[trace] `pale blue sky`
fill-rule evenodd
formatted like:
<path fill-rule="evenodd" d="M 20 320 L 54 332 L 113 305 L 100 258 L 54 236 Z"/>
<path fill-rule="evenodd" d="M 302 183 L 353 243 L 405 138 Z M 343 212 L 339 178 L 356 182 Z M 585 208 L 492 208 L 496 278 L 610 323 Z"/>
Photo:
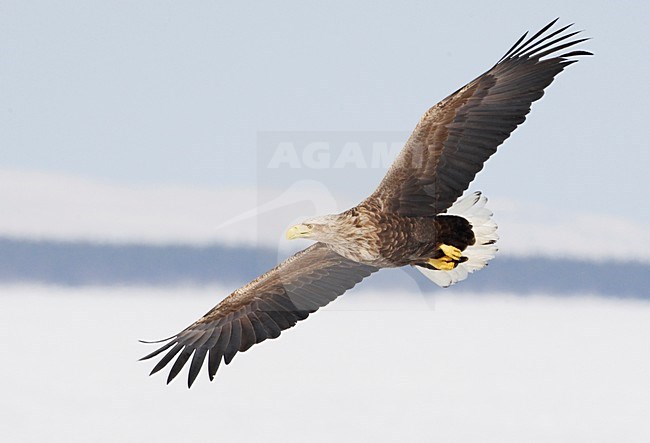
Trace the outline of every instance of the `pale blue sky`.
<path fill-rule="evenodd" d="M 0 168 L 57 172 L 124 184 L 176 184 L 213 187 L 256 185 L 259 177 L 257 137 L 260 131 L 410 131 L 426 108 L 490 67 L 526 29 L 534 31 L 559 15 L 561 24 L 573 22 L 593 39 L 583 46 L 597 55 L 570 67 L 548 90 L 547 96 L 535 104 L 528 121 L 518 129 L 486 167 L 473 188 L 485 190 L 485 194 L 595 212 L 620 213 L 640 221 L 649 218 L 647 171 L 650 160 L 647 137 L 650 62 L 648 56 L 650 10 L 646 2 L 551 1 L 547 2 L 337 2 L 229 2 L 56 2 L 4 1 L 0 3 Z M 362 195 L 372 190 L 383 171 L 353 174 L 345 185 Z"/>

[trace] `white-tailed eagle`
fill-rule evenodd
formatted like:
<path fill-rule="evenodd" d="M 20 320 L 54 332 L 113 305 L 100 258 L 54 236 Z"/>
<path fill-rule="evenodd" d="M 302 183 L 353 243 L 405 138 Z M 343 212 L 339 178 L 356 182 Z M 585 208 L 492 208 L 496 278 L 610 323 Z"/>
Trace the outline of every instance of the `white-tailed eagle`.
<path fill-rule="evenodd" d="M 167 379 L 168 384 L 190 359 L 188 385 L 192 385 L 207 356 L 209 378 L 213 379 L 221 362 L 230 363 L 236 353 L 245 351 L 255 344 L 274 337 L 327 304 L 374 272 L 386 267 L 414 266 L 440 286 L 447 286 L 466 278 L 469 273 L 484 267 L 496 252 L 497 228 L 485 206 L 486 199 L 479 192 L 460 198 L 485 162 L 526 117 L 533 102 L 541 98 L 545 89 L 564 68 L 577 61 L 576 56 L 592 55 L 584 50 L 567 49 L 588 40 L 566 30 L 572 25 L 552 30 L 557 19 L 529 38 L 524 34 L 493 67 L 428 110 L 423 116 L 376 191 L 357 206 L 339 214 L 316 217 L 289 228 L 287 238 L 311 238 L 317 242 L 234 292 L 190 326 L 167 340 L 163 346 L 142 359 L 148 359 L 164 353 L 150 374 L 158 372 L 176 357 Z"/>

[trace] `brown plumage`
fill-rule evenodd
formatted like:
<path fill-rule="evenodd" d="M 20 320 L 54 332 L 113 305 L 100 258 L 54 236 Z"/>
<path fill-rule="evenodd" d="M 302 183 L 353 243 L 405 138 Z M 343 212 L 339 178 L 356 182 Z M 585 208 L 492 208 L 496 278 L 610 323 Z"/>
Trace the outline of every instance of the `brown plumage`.
<path fill-rule="evenodd" d="M 158 372 L 176 357 L 167 380 L 169 384 L 191 357 L 188 381 L 190 387 L 207 357 L 209 378 L 213 379 L 222 359 L 227 365 L 235 355 L 268 338 L 273 338 L 336 298 L 374 272 L 384 267 L 415 266 L 440 286 L 447 286 L 466 277 L 469 272 L 482 268 L 495 254 L 496 227 L 481 195 L 476 193 L 459 200 L 485 162 L 518 125 L 524 121 L 532 103 L 542 97 L 544 90 L 565 67 L 577 61 L 573 56 L 592 55 L 584 50 L 561 52 L 588 39 L 570 39 L 579 32 L 564 33 L 570 25 L 548 33 L 555 20 L 531 37 L 522 36 L 495 66 L 427 111 L 375 192 L 359 205 L 340 214 L 317 217 L 291 228 L 287 234 L 289 238 L 303 237 L 315 239 L 317 243 L 291 257 L 273 269 L 233 293 L 189 327 L 166 340 L 166 344 L 142 359 L 148 359 L 166 352 L 150 373 Z"/>

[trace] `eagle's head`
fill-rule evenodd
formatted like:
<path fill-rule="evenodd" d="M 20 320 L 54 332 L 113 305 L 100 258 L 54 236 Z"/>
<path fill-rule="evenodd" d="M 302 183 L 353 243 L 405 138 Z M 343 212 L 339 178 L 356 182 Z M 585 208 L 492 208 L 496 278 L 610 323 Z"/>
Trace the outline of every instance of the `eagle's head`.
<path fill-rule="evenodd" d="M 290 240 L 301 238 L 305 238 L 323 242 L 326 243 L 331 243 L 336 239 L 339 223 L 339 215 L 326 215 L 310 218 L 305 220 L 301 223 L 293 226 L 286 231 L 286 238 Z"/>

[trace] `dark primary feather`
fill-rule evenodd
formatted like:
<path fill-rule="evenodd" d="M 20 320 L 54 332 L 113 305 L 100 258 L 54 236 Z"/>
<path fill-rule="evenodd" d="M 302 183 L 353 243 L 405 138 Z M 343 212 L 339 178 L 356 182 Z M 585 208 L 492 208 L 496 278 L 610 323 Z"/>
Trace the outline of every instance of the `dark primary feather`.
<path fill-rule="evenodd" d="M 334 252 L 322 243 L 318 243 L 295 255 L 252 282 L 233 293 L 193 324 L 175 336 L 171 337 L 169 342 L 140 360 L 149 359 L 167 351 L 150 373 L 154 374 L 164 368 L 176 357 L 167 379 L 168 383 L 174 379 L 191 358 L 188 380 L 188 387 L 194 382 L 207 356 L 209 378 L 213 379 L 222 360 L 228 365 L 237 352 L 242 352 L 266 339 L 278 337 L 281 331 L 291 327 L 351 288 L 377 269 L 345 258 Z"/>
<path fill-rule="evenodd" d="M 561 52 L 588 39 L 572 39 L 578 32 L 564 33 L 571 25 L 547 33 L 557 19 L 526 40 L 527 34 L 523 35 L 492 68 L 433 107 L 426 112 L 378 188 L 367 200 L 375 200 L 386 211 L 408 216 L 429 216 L 445 212 L 467 188 L 487 160 L 528 114 L 532 103 L 542 97 L 544 90 L 565 67 L 577 61 L 571 57 L 592 54 L 586 51 L 577 50 L 569 52 Z"/>

